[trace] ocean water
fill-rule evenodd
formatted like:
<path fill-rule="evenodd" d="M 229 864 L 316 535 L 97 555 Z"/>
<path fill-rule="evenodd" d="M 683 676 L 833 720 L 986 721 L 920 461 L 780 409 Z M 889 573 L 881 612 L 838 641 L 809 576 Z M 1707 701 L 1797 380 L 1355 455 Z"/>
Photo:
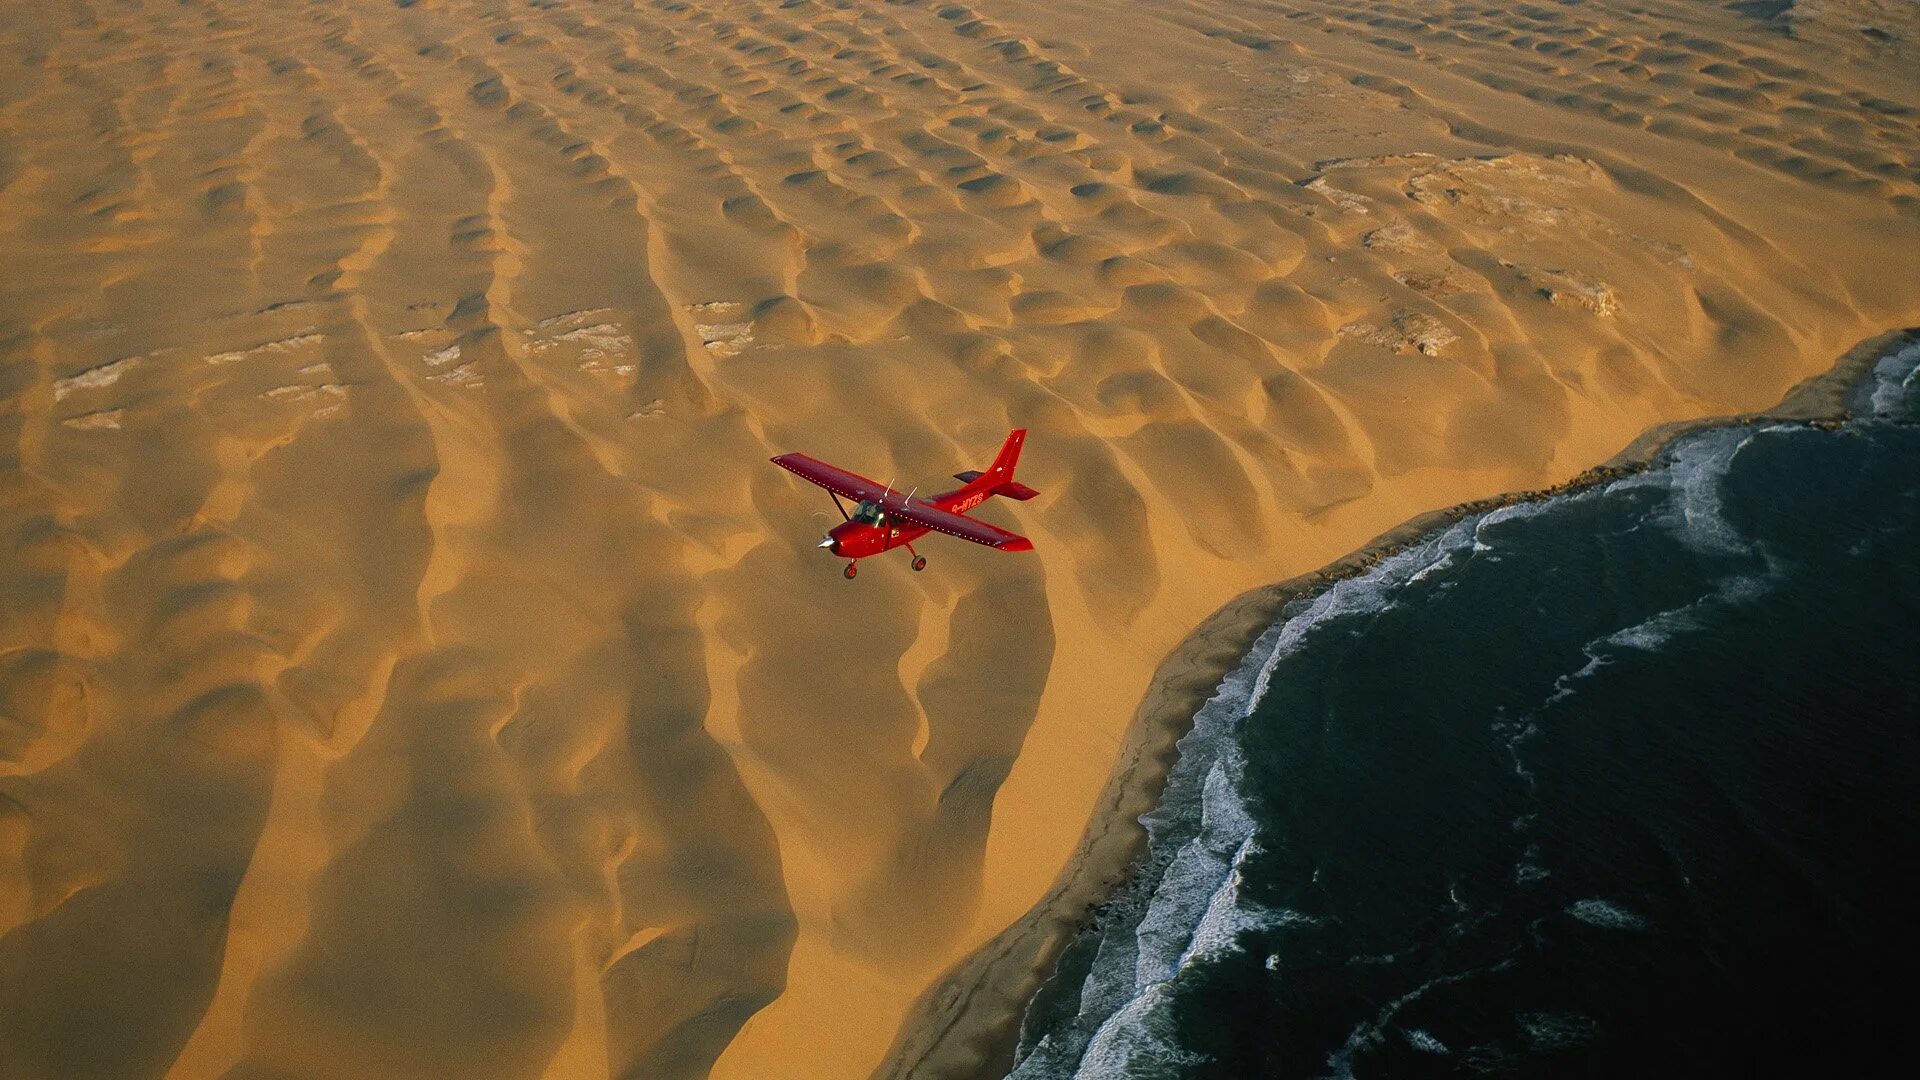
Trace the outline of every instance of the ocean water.
<path fill-rule="evenodd" d="M 1773 423 L 1700 431 L 1671 445 L 1654 468 L 1600 487 L 1469 518 L 1287 610 L 1200 712 L 1149 826 L 1151 851 L 1030 1005 L 1013 1077 L 1023 1080 L 1252 1077 L 1877 1075 L 1881 1055 L 1906 1056 L 1920 924 L 1910 879 L 1920 854 L 1920 345 L 1883 357 L 1852 399 L 1858 418 L 1834 430 Z"/>

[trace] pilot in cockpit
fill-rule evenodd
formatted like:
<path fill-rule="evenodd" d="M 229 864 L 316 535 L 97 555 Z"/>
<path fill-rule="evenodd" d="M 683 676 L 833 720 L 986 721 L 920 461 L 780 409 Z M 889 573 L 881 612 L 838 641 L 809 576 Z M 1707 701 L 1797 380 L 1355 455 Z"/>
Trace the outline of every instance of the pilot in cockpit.
<path fill-rule="evenodd" d="M 870 500 L 863 500 L 858 505 L 851 517 L 851 521 L 876 525 L 880 524 L 883 516 L 881 508 L 878 503 Z"/>

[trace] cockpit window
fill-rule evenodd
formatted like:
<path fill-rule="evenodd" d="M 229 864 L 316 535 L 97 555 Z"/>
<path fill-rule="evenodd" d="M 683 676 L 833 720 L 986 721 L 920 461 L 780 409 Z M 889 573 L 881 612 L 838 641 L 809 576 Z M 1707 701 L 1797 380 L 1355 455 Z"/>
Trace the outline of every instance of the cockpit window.
<path fill-rule="evenodd" d="M 871 524 L 878 524 L 882 515 L 880 506 L 872 501 L 861 501 L 852 516 L 853 521 Z"/>

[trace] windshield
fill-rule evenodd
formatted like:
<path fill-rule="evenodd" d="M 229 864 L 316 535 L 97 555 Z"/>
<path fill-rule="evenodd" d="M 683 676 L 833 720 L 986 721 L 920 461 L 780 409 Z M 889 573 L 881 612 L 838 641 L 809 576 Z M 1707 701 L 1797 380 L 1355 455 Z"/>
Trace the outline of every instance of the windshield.
<path fill-rule="evenodd" d="M 852 521 L 874 524 L 878 524 L 883 514 L 878 504 L 872 501 L 861 501 L 852 516 Z"/>

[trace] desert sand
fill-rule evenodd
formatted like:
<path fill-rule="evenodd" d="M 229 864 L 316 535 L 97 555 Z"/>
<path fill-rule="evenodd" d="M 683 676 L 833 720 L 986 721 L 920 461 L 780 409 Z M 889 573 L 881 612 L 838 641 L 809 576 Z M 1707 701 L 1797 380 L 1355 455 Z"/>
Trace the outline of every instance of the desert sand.
<path fill-rule="evenodd" d="M 75 1 L 0 12 L 0 1077 L 824 1078 L 978 1073 L 1014 997 L 982 1002 L 981 1051 L 925 1052 L 969 1021 L 921 997 L 1065 881 L 1158 666 L 1210 613 L 1252 589 L 1319 569 L 1420 512 L 1571 479 L 1659 424 L 1763 408 L 1864 337 L 1920 321 L 1920 94 L 1911 8 L 1897 3 L 1459 3 L 767 0 Z M 766 460 L 801 450 L 908 489 L 984 463 L 1011 426 L 1031 429 L 1019 476 L 1042 496 L 978 513 L 1035 541 L 1017 556 L 934 538 L 925 574 L 874 559 L 854 583 L 815 545 L 831 504 Z"/>

